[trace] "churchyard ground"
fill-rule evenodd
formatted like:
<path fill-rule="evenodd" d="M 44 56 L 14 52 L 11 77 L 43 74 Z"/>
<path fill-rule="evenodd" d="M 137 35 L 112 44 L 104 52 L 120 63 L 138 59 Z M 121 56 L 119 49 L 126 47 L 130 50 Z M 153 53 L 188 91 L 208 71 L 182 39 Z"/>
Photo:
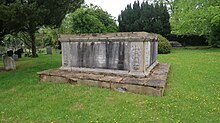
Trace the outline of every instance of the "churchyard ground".
<path fill-rule="evenodd" d="M 49 69 L 50 68 L 56 68 L 61 66 L 61 56 L 58 52 L 52 55 L 46 55 L 40 54 L 38 58 L 24 58 L 20 59 L 16 62 L 17 66 L 17 70 L 8 72 L 0 72 L 0 122 L 19 122 L 23 123 L 28 122 L 81 122 L 111 122 L 127 123 L 134 122 L 159 122 L 163 123 L 178 122 L 208 122 L 215 123 L 220 122 L 220 54 L 220 49 L 189 49 L 179 48 L 177 49 L 172 49 L 172 54 L 162 55 L 158 56 L 160 62 L 167 62 L 171 63 L 171 68 L 168 79 L 168 83 L 164 97 L 148 96 L 135 94 L 126 92 L 126 93 L 93 87 L 90 87 L 82 85 L 77 85 L 53 83 L 47 83 L 39 82 L 39 78 L 37 72 Z M 0 62 L 0 68 L 4 65 Z"/>

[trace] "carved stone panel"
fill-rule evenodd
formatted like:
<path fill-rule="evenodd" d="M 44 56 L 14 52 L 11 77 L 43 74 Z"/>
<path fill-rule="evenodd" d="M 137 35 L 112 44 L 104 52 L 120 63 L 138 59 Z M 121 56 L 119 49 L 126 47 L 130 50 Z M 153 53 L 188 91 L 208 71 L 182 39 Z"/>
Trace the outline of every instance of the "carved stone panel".
<path fill-rule="evenodd" d="M 145 71 L 150 65 L 150 42 L 145 42 L 145 48 L 144 46 L 145 50 Z"/>
<path fill-rule="evenodd" d="M 131 53 L 130 55 L 131 43 L 129 42 L 124 42 L 125 44 L 125 49 L 124 53 L 125 51 L 124 56 L 125 54 L 124 59 L 124 69 L 126 70 L 130 70 L 130 59 Z"/>
<path fill-rule="evenodd" d="M 70 61 L 70 66 L 73 67 L 78 67 L 78 62 L 77 64 L 78 57 L 77 59 L 78 56 L 77 51 L 78 53 L 78 49 L 77 46 L 78 42 L 71 42 L 70 45 L 70 54 L 69 55 L 70 59 L 69 57 Z"/>
<path fill-rule="evenodd" d="M 68 52 L 69 48 L 68 50 L 69 44 L 68 42 L 63 42 L 62 45 L 62 62 L 63 66 L 68 66 Z"/>
<path fill-rule="evenodd" d="M 131 71 L 140 71 L 142 67 L 143 63 L 142 64 L 143 60 L 143 42 L 132 42 L 131 44 L 130 59 L 130 65 L 131 65 L 130 67 Z"/>
<path fill-rule="evenodd" d="M 157 59 L 157 48 L 156 35 L 143 32 L 134 32 L 130 33 L 119 33 L 99 34 L 93 35 L 89 34 L 73 35 L 65 35 L 61 36 L 60 40 L 62 45 L 62 64 L 64 68 L 67 67 L 73 69 L 72 67 L 88 68 L 93 69 L 105 69 L 118 70 L 127 71 L 131 75 L 137 75 L 145 76 L 146 71 L 149 71 L 149 69 L 152 69 L 151 66 Z"/>

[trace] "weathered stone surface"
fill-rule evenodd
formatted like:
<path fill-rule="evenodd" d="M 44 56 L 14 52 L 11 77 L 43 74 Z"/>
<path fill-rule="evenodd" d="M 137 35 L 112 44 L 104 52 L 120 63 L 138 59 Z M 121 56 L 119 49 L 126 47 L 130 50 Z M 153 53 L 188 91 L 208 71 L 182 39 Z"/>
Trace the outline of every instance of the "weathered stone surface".
<path fill-rule="evenodd" d="M 79 80 L 80 79 L 73 78 L 69 78 L 69 82 L 70 84 L 74 84 L 78 82 Z"/>
<path fill-rule="evenodd" d="M 6 55 L 3 55 L 2 58 L 3 58 L 3 62 L 5 70 L 15 70 L 16 69 L 16 65 L 14 59 L 13 58 Z"/>
<path fill-rule="evenodd" d="M 167 81 L 166 82 L 168 74 L 170 68 L 170 64 L 166 63 L 158 63 L 160 64 L 156 67 L 155 68 L 152 72 L 150 76 L 149 75 L 149 80 L 144 83 L 145 86 L 158 87 L 165 88 Z"/>
<path fill-rule="evenodd" d="M 74 41 L 80 40 L 85 41 L 91 40 L 92 41 L 97 40 L 95 41 L 100 41 L 107 39 L 111 41 L 115 41 L 117 39 L 127 39 L 125 40 L 132 39 L 145 39 L 154 40 L 155 38 L 155 34 L 143 32 L 119 32 L 117 33 L 105 33 L 93 34 L 95 33 L 91 34 L 77 34 L 73 35 L 69 34 L 65 35 L 61 35 L 60 41 L 65 42 L 67 42 L 73 39 L 75 39 Z M 95 40 L 92 40 L 93 39 Z"/>
<path fill-rule="evenodd" d="M 99 81 L 110 82 L 114 82 L 119 83 L 123 78 L 124 77 L 112 76 L 105 76 L 101 78 L 100 77 Z"/>
<path fill-rule="evenodd" d="M 71 73 L 72 71 L 74 72 L 78 72 L 87 73 L 96 74 L 96 75 L 98 74 L 105 75 L 120 76 L 127 76 L 128 74 L 128 72 L 127 71 L 117 70 L 105 69 L 101 69 L 95 68 L 97 69 L 87 68 L 81 68 L 71 67 L 70 69 Z M 67 69 L 68 69 L 68 67 L 67 68 L 63 68 L 60 70 Z"/>
<path fill-rule="evenodd" d="M 111 88 L 115 90 L 118 88 L 124 88 L 126 91 L 135 93 L 139 94 L 152 95 L 159 96 L 163 96 L 163 92 L 161 88 L 158 89 L 150 87 L 141 86 L 137 85 L 125 84 L 111 83 Z"/>
<path fill-rule="evenodd" d="M 135 78 L 127 77 L 123 79 L 120 83 L 123 83 L 137 85 L 143 85 L 147 80 L 147 78 Z"/>
<path fill-rule="evenodd" d="M 144 32 L 127 32 L 125 33 L 116 33 L 98 34 L 92 35 L 88 34 L 78 35 L 61 35 L 60 39 L 62 47 L 62 65 L 61 69 L 71 70 L 75 69 L 80 68 L 85 71 L 84 67 L 88 70 L 88 68 L 93 69 L 96 71 L 107 73 L 111 72 L 115 74 L 114 70 L 122 70 L 121 74 L 126 74 L 129 76 L 143 77 L 150 73 L 151 69 L 153 69 L 152 64 L 156 63 L 157 53 L 157 35 Z M 97 69 L 104 69 L 102 70 L 95 70 Z M 110 69 L 111 71 L 106 71 Z"/>
<path fill-rule="evenodd" d="M 157 59 L 157 52 L 158 44 L 156 35 L 144 32 L 129 32 L 123 33 L 94 34 L 68 35 L 61 35 L 60 39 L 62 47 L 62 65 L 61 69 L 49 70 L 37 73 L 41 75 L 40 79 L 43 81 L 53 81 L 57 82 L 61 81 L 70 83 L 74 83 L 85 84 L 91 86 L 109 88 L 115 89 L 122 88 L 130 92 L 141 94 L 148 94 L 153 95 L 162 96 L 166 85 L 166 81 L 169 70 L 169 64 L 163 63 L 158 64 Z"/>
<path fill-rule="evenodd" d="M 56 69 L 47 70 L 42 72 L 37 72 L 40 76 L 40 80 L 46 82 L 59 82 L 76 83 L 83 84 L 91 86 L 107 88 L 116 89 L 121 88 L 125 88 L 127 91 L 140 94 L 152 95 L 163 96 L 164 90 L 166 85 L 166 81 L 169 70 L 170 65 L 166 63 L 159 63 L 157 67 L 155 67 L 151 74 L 147 77 L 136 77 L 120 76 L 116 76 L 111 74 L 107 74 L 103 75 L 98 73 L 91 73 L 79 71 L 68 71 L 64 70 Z"/>
<path fill-rule="evenodd" d="M 82 84 L 95 87 L 109 88 L 110 88 L 110 83 L 98 81 L 90 80 L 81 80 L 77 82 L 80 84 Z"/>
<path fill-rule="evenodd" d="M 151 79 L 149 80 L 148 80 L 146 84 L 143 85 L 145 85 L 153 87 L 165 87 L 166 85 L 166 81 L 165 80 L 155 79 Z"/>

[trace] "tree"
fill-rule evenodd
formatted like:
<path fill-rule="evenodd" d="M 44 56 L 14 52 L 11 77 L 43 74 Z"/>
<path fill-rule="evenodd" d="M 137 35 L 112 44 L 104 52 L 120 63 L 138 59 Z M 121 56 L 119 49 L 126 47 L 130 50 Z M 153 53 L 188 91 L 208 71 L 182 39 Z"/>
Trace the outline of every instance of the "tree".
<path fill-rule="evenodd" d="M 175 8 L 174 12 L 171 17 L 171 21 L 173 32 L 173 33 L 180 34 L 205 34 L 209 32 L 211 27 L 210 25 L 213 18 L 218 15 L 219 11 L 219 4 L 218 6 L 214 5 L 217 3 L 215 2 L 214 2 L 203 0 L 196 0 L 192 1 L 188 0 L 176 0 Z"/>
<path fill-rule="evenodd" d="M 208 38 L 213 32 L 216 25 L 217 27 L 217 24 L 214 24 L 220 20 L 219 16 L 220 16 L 219 10 L 220 12 L 220 1 L 218 0 L 206 1 L 208 0 L 192 0 L 194 1 L 188 0 L 175 0 L 174 9 L 174 13 L 172 14 L 170 22 L 171 22 L 172 28 L 172 33 L 177 34 L 189 34 L 202 35 L 206 35 Z"/>
<path fill-rule="evenodd" d="M 130 3 L 121 13 L 118 18 L 119 26 L 119 30 L 123 32 L 143 31 L 157 33 L 164 35 L 166 35 L 170 33 L 170 29 L 171 29 L 169 21 L 169 17 L 170 17 L 166 6 L 162 1 L 160 2 L 156 2 L 152 4 L 149 4 L 148 1 L 141 3 L 141 5 L 140 6 L 139 1 L 133 3 L 133 8 Z"/>
<path fill-rule="evenodd" d="M 48 27 L 43 27 L 39 29 L 37 34 L 36 35 L 37 40 L 41 40 L 41 41 L 44 45 L 45 46 L 49 46 L 58 47 L 58 29 L 52 29 Z"/>
<path fill-rule="evenodd" d="M 2 16 L 0 19 L 0 26 L 1 30 L 0 35 L 4 35 L 8 33 L 15 32 L 25 32 L 29 35 L 32 49 L 32 57 L 36 57 L 36 49 L 35 34 L 37 30 L 44 26 L 49 26 L 53 28 L 59 27 L 63 19 L 68 12 L 71 12 L 77 9 L 84 1 L 82 0 L 2 0 L 0 3 L 0 15 Z"/>
<path fill-rule="evenodd" d="M 159 2 L 160 3 L 164 3 L 162 4 L 166 5 L 167 9 L 168 7 L 168 12 L 171 13 L 175 12 L 174 11 L 174 4 L 175 0 L 149 0 L 155 3 Z"/>
<path fill-rule="evenodd" d="M 209 38 L 208 43 L 214 47 L 216 47 L 220 48 L 220 16 L 215 16 L 217 17 L 213 19 L 210 33 L 208 40 Z"/>
<path fill-rule="evenodd" d="M 64 20 L 60 29 L 61 33 L 72 33 L 76 34 L 81 33 L 97 33 L 110 32 L 114 32 L 118 31 L 118 28 L 116 23 L 112 16 L 105 11 L 100 8 L 101 7 L 90 5 L 92 6 L 84 6 L 76 10 L 75 12 L 68 15 L 67 16 Z"/>

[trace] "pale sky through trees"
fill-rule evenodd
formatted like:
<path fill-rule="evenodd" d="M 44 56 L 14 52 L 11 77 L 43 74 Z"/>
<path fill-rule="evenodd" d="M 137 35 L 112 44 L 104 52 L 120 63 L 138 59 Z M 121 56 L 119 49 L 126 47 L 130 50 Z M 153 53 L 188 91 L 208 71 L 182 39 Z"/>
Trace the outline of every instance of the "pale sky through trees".
<path fill-rule="evenodd" d="M 89 5 L 90 5 L 91 2 L 94 5 L 100 6 L 102 9 L 106 11 L 117 19 L 119 14 L 120 14 L 122 9 L 123 11 L 127 5 L 127 4 L 131 3 L 132 4 L 137 0 L 85 0 L 85 3 Z M 145 0 L 139 0 L 140 4 L 141 3 Z"/>

